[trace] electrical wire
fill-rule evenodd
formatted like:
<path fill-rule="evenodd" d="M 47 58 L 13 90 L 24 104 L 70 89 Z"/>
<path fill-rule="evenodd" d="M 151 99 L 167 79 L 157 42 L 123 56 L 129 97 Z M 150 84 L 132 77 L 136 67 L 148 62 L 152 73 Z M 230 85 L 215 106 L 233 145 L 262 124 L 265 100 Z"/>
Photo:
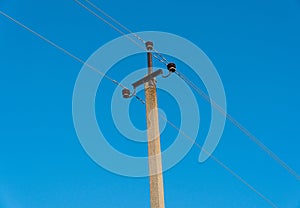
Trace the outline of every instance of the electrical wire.
<path fill-rule="evenodd" d="M 290 167 L 272 151 L 265 145 L 255 136 L 246 128 L 242 125 L 234 118 L 229 114 L 219 105 L 195 84 L 189 79 L 181 73 L 177 71 L 175 73 L 184 81 L 191 87 L 201 96 L 216 109 L 221 113 L 234 125 L 239 129 L 249 138 L 265 152 L 274 160 L 281 166 L 286 170 L 299 181 L 300 177 L 295 170 L 294 170 Z"/>
<path fill-rule="evenodd" d="M 146 44 L 146 41 L 135 33 L 125 26 L 118 21 L 103 10 L 98 7 L 90 1 L 88 0 L 83 0 L 86 2 L 90 5 L 95 9 L 101 13 L 112 21 L 125 30 L 130 33 L 134 36 L 140 41 L 144 44 Z"/>
<path fill-rule="evenodd" d="M 256 189 L 251 185 L 235 172 L 230 168 L 213 155 L 211 153 L 210 158 L 212 159 L 216 162 L 228 172 L 245 185 L 251 190 L 259 196 L 266 202 L 274 208 L 278 208 L 278 206 L 268 198 Z M 203 151 L 207 154 L 209 154 L 209 152 L 198 143 L 193 140 L 190 136 L 180 129 L 173 123 L 169 121 L 166 117 L 161 114 L 158 115 L 164 120 L 171 126 L 180 133 L 180 134 L 193 143 L 201 150 L 199 151 Z"/>
<path fill-rule="evenodd" d="M 141 37 L 135 33 L 127 27 L 111 16 L 103 10 L 98 7 L 90 1 L 88 0 L 83 0 L 86 2 L 90 5 L 95 9 L 101 13 L 115 23 L 125 30 L 129 33 L 131 34 L 144 44 L 147 42 Z M 169 63 L 167 59 L 159 52 L 154 48 L 153 49 L 154 53 L 155 53 L 167 64 Z"/>
<path fill-rule="evenodd" d="M 73 54 L 55 43 L 51 41 L 44 36 L 26 26 L 22 23 L 13 18 L 5 13 L 1 11 L 0 10 L 0 14 L 1 14 L 18 25 L 25 29 L 33 34 L 46 42 L 64 53 L 77 61 L 87 66 L 91 69 L 98 73 L 102 76 L 108 79 L 117 85 L 123 88 L 123 89 L 127 89 L 127 88 L 118 82 L 100 71 L 94 67 L 84 62 L 84 61 Z"/>
<path fill-rule="evenodd" d="M 252 191 L 260 197 L 266 202 L 274 208 L 278 208 L 278 206 L 267 197 L 260 192 L 256 189 L 250 184 L 246 181 L 238 174 L 226 165 L 220 160 L 204 148 L 198 143 L 194 141 L 191 137 L 179 128 L 173 123 L 170 121 L 163 115 L 159 113 L 159 116 L 172 127 L 176 130 L 184 137 L 188 140 L 192 142 L 198 148 L 202 151 L 206 153 L 206 154 L 210 154 L 210 158 L 214 160 L 217 163 L 229 173 L 242 183 L 245 185 Z M 145 101 L 141 99 L 143 104 L 145 104 Z"/>
<path fill-rule="evenodd" d="M 188 84 L 201 96 L 206 100 L 214 107 L 222 113 L 230 121 L 238 128 L 248 137 L 254 142 L 273 159 L 281 166 L 285 169 L 298 180 L 300 180 L 300 177 L 295 170 L 290 167 L 272 151 L 248 130 L 243 126 L 235 119 L 223 109 L 213 100 L 200 89 L 192 82 L 185 76 L 181 72 L 176 71 L 175 73 Z M 133 35 L 136 38 L 144 44 L 147 42 L 127 27 L 122 24 L 114 18 L 98 7 L 89 0 L 83 0 L 95 9 L 102 14 L 122 28 Z M 107 24 L 121 34 L 125 35 L 127 34 L 123 32 L 110 23 L 100 16 L 85 6 L 77 0 L 73 0 L 81 6 Z M 158 51 L 153 48 L 154 53 L 158 55 L 161 59 L 153 54 L 155 58 L 166 65 L 168 64 L 167 59 L 161 55 Z M 129 36 L 125 36 L 131 40 L 132 40 Z M 135 40 L 134 42 L 136 45 L 137 43 Z"/>
<path fill-rule="evenodd" d="M 44 36 L 35 31 L 30 28 L 26 26 L 22 23 L 13 18 L 7 14 L 0 10 L 0 14 L 2 15 L 16 24 L 20 26 L 28 31 L 41 39 L 54 47 L 67 55 L 77 61 L 86 66 L 90 69 L 101 75 L 103 77 L 109 80 L 118 86 L 119 86 L 124 89 L 129 89 L 123 85 L 119 82 L 102 72 L 96 68 L 87 63 L 72 53 L 60 46 L 55 43 Z M 142 99 L 135 95 L 136 99 L 143 103 L 144 102 Z"/>
<path fill-rule="evenodd" d="M 15 19 L 0 10 L 0 14 L 33 34 L 46 42 L 64 53 L 70 57 L 81 63 L 85 65 L 102 76 L 106 78 L 118 86 L 119 86 L 124 89 L 128 89 L 126 87 L 117 81 L 108 76 L 94 67 L 86 63 L 81 59 L 76 56 L 67 50 L 63 48 L 55 43 L 51 41 L 44 36 L 31 29 Z M 244 184 L 258 195 L 273 207 L 276 208 L 278 207 L 270 200 L 258 191 L 252 186 L 243 179 L 236 173 L 218 159 L 215 156 L 211 155 L 210 157 L 220 165 L 231 174 Z M 215 103 L 214 105 L 218 105 L 210 99 L 209 98 L 208 96 L 204 96 L 205 94 L 192 82 L 178 72 L 176 74 L 189 84 L 192 87 L 202 96 L 212 104 Z M 160 115 L 161 117 L 181 134 L 188 139 L 193 142 L 194 142 L 192 138 L 190 137 L 184 132 L 177 127 L 171 122 L 164 117 L 165 116 Z M 201 150 L 207 153 L 209 152 L 206 150 L 197 143 L 194 144 Z M 228 114 L 226 114 L 226 117 L 229 116 L 228 120 L 234 120 L 238 125 L 239 123 L 235 120 Z M 240 125 L 241 130 L 247 131 L 243 133 L 249 132 L 247 133 L 251 136 L 250 132 Z M 135 97 L 142 102 L 145 105 L 145 101 L 137 96 Z M 270 150 L 263 145 L 266 149 L 272 153 Z M 219 105 L 220 111 L 221 109 L 226 113 Z M 255 140 L 253 141 L 257 141 L 257 140 L 254 136 Z M 262 144 L 261 142 L 258 144 Z M 277 158 L 281 161 L 278 157 Z M 276 156 L 274 153 L 273 154 Z"/>
<path fill-rule="evenodd" d="M 160 113 L 159 112 L 159 116 L 172 127 L 176 130 L 184 137 L 188 140 L 192 142 L 196 147 L 207 154 L 210 154 L 210 158 L 214 160 L 217 163 L 229 173 L 246 186 L 252 191 L 260 197 L 272 207 L 274 208 L 278 208 L 278 206 L 267 197 L 260 192 L 245 180 L 238 174 L 226 165 L 220 160 L 208 151 L 198 143 L 195 141 L 187 134 L 179 128 L 173 123 L 166 118 L 165 116 Z M 140 98 L 141 99 L 143 104 L 145 104 L 145 101 Z"/>
<path fill-rule="evenodd" d="M 140 45 L 140 44 L 130 37 L 125 33 L 106 20 L 102 17 L 86 6 L 81 2 L 77 0 L 74 0 L 77 4 L 83 8 L 96 17 L 105 23 L 110 27 L 122 35 L 123 35 L 134 44 L 139 47 L 143 49 L 144 49 L 144 47 Z"/>
<path fill-rule="evenodd" d="M 144 44 L 140 44 L 138 43 L 130 37 L 124 32 L 102 17 L 95 12 L 91 9 L 78 0 L 74 0 L 77 4 L 96 17 L 105 23 L 113 29 L 122 35 L 123 35 L 129 40 L 136 45 L 142 49 L 145 50 L 145 47 L 146 41 L 139 36 L 128 28 L 112 17 L 104 11 L 88 0 L 83 0 L 86 2 L 95 9 L 102 14 L 132 35 L 138 40 L 142 42 Z M 154 52 L 153 57 L 165 65 L 166 65 L 169 63 L 166 58 L 153 47 L 152 51 Z"/>

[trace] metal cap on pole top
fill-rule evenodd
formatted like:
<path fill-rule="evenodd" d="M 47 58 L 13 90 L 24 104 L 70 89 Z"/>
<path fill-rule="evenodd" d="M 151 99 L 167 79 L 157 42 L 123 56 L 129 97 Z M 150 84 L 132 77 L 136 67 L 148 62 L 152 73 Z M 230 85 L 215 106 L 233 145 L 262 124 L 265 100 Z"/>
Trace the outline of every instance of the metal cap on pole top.
<path fill-rule="evenodd" d="M 148 41 L 145 43 L 147 51 L 152 51 L 153 49 L 153 42 L 152 41 Z"/>

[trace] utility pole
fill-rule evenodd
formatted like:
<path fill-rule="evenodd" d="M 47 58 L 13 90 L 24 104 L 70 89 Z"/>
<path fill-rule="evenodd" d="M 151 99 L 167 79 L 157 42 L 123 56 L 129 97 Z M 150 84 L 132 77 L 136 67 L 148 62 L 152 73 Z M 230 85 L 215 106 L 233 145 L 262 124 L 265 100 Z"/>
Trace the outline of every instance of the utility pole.
<path fill-rule="evenodd" d="M 160 136 L 158 116 L 157 99 L 155 77 L 147 83 L 145 83 L 146 109 L 147 128 L 148 142 L 148 160 L 150 183 L 150 202 L 151 208 L 164 208 L 164 191 L 162 169 L 161 151 L 160 140 Z M 151 51 L 153 50 L 153 43 L 149 41 L 146 44 L 147 51 L 148 71 L 148 77 L 152 73 L 153 69 L 152 62 L 152 55 Z"/>
<path fill-rule="evenodd" d="M 153 72 L 152 57 L 153 43 L 149 41 L 146 43 L 147 55 L 148 69 L 148 73 L 146 76 L 132 84 L 134 90 L 132 94 L 129 89 L 125 88 L 121 91 L 124 98 L 130 98 L 134 96 L 136 97 L 136 89 L 143 84 L 145 89 L 146 105 L 147 133 L 148 139 L 148 164 L 149 168 L 150 188 L 150 202 L 151 208 L 164 208 L 164 188 L 163 184 L 162 163 L 161 155 L 160 138 L 159 124 L 158 117 L 157 98 L 156 89 L 156 82 L 155 77 L 162 75 L 163 78 L 166 78 L 176 71 L 176 65 L 173 63 L 168 63 L 167 66 L 169 73 L 166 77 L 163 74 L 163 70 L 159 69 Z"/>

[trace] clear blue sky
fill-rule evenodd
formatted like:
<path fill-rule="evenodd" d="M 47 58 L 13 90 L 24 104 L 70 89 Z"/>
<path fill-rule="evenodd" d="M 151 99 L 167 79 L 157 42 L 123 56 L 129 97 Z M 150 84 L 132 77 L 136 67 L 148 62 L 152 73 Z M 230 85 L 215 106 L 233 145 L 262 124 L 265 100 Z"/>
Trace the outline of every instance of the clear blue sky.
<path fill-rule="evenodd" d="M 72 95 L 75 82 L 82 65 L 0 15 L 0 96 L 0 208 L 6 208 L 125 207 L 149 207 L 149 191 L 148 178 L 131 178 L 115 175 L 102 168 L 92 161 L 81 147 L 74 129 L 72 118 Z M 100 7 L 134 31 L 158 30 L 173 33 L 184 37 L 195 43 L 208 55 L 215 65 L 223 82 L 227 98 L 228 111 L 295 170 L 300 174 L 300 139 L 299 135 L 300 113 L 299 109 L 300 103 L 300 0 L 228 1 L 215 0 L 207 1 L 179 1 L 153 0 L 148 6 L 145 1 L 126 0 L 128 1 L 93 1 Z M 211 207 L 237 208 L 270 207 L 267 203 L 213 161 L 209 160 L 203 164 L 198 163 L 199 149 L 194 147 L 180 163 L 170 170 L 164 173 L 166 207 Z M 85 60 L 100 46 L 120 35 L 71 1 L 3 0 L 0 4 L 0 9 L 77 55 Z M 276 203 L 280 208 L 300 208 L 300 183 L 270 158 L 228 121 L 223 136 L 214 154 L 218 158 L 234 170 L 253 186 Z M 133 146 L 117 134 L 108 112 L 109 102 L 98 102 L 97 110 L 104 109 L 108 137 L 112 137 L 111 143 L 117 147 L 134 155 L 145 154 L 147 146 Z M 209 105 L 199 97 L 198 101 L 202 112 L 203 126 L 196 141 L 202 144 L 209 122 Z M 159 93 L 160 104 L 172 118 L 179 109 L 170 107 L 174 101 L 164 93 Z M 131 108 L 136 112 L 132 117 L 139 127 L 143 128 L 145 124 L 136 122 L 144 120 L 144 107 L 133 101 Z M 171 130 L 162 137 L 162 146 L 166 147 L 175 135 Z M 109 97 L 115 86 L 107 82 L 108 91 L 98 96 Z M 120 80 L 123 75 L 114 70 L 109 74 Z M 132 66 L 130 62 L 124 62 L 129 73 Z M 144 66 L 146 60 L 141 60 L 140 67 Z"/>

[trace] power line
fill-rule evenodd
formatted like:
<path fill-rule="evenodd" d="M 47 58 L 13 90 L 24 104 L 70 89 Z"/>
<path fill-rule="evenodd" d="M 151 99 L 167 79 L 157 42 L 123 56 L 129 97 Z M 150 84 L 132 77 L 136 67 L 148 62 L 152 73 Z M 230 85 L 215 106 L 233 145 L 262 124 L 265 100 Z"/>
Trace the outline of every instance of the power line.
<path fill-rule="evenodd" d="M 95 9 L 101 13 L 115 23 L 125 30 L 131 34 L 139 40 L 144 44 L 147 42 L 141 37 L 135 33 L 127 27 L 111 16 L 103 10 L 98 7 L 90 1 L 88 0 L 83 0 L 85 1 Z M 161 57 L 163 61 L 167 64 L 169 63 L 167 59 L 159 52 L 153 47 L 152 51 L 160 57 Z"/>
<path fill-rule="evenodd" d="M 278 206 L 267 197 L 263 194 L 260 192 L 249 183 L 245 180 L 238 174 L 226 165 L 220 160 L 208 151 L 198 143 L 195 141 L 187 134 L 179 128 L 173 123 L 166 118 L 165 116 L 158 112 L 159 116 L 165 121 L 172 127 L 176 130 L 183 136 L 194 144 L 201 150 L 199 151 L 204 151 L 205 153 L 209 155 L 210 153 L 210 158 L 214 160 L 217 163 L 229 173 L 235 177 L 238 180 L 245 185 L 252 191 L 260 197 L 266 202 L 274 208 L 278 208 Z M 141 99 L 143 104 L 145 104 L 145 102 L 140 98 Z"/>
<path fill-rule="evenodd" d="M 90 1 L 88 0 L 83 0 L 86 2 L 90 5 L 95 9 L 101 13 L 115 23 L 125 30 L 130 33 L 134 36 L 140 41 L 144 44 L 146 44 L 146 41 L 135 33 L 125 26 L 118 21 L 103 10 L 98 7 Z"/>
<path fill-rule="evenodd" d="M 212 159 L 216 162 L 228 172 L 245 185 L 251 190 L 259 196 L 266 202 L 274 208 L 278 208 L 278 206 L 268 198 L 256 189 L 251 185 L 235 172 L 230 168 L 213 155 L 211 153 L 210 158 Z M 195 142 L 191 137 L 180 129 L 174 124 L 167 119 L 166 117 L 161 114 L 158 115 L 164 120 L 171 126 L 180 133 L 180 134 L 193 143 L 201 150 L 199 151 L 203 151 L 207 154 L 209 154 L 209 151 L 208 151 L 202 147 L 199 143 Z"/>
<path fill-rule="evenodd" d="M 126 87 L 117 81 L 108 76 L 94 67 L 84 62 L 84 61 L 65 49 L 51 41 L 44 36 L 31 29 L 15 19 L 0 10 L 0 14 L 33 34 L 51 45 L 64 53 L 74 59 L 96 72 L 100 74 L 102 76 L 106 78 L 115 84 L 123 88 L 123 89 L 127 89 Z M 209 156 L 214 160 L 240 181 L 248 187 L 262 198 L 267 202 L 273 207 L 277 207 L 274 203 L 262 194 L 259 192 L 252 186 L 244 180 L 237 174 L 223 163 L 215 157 L 213 155 Z M 170 121 L 166 120 L 173 128 L 177 129 L 179 133 L 180 133 L 185 137 L 190 140 L 192 141 L 194 140 L 172 123 Z M 197 143 L 195 143 L 197 147 L 208 153 L 208 151 L 207 151 Z M 136 96 L 137 99 L 144 103 L 143 99 L 140 98 Z M 165 117 L 161 116 L 165 119 L 167 119 Z"/>
<path fill-rule="evenodd" d="M 248 137 L 254 142 L 273 159 L 281 166 L 285 169 L 298 180 L 300 180 L 300 176 L 290 167 L 264 144 L 248 130 L 244 127 L 235 119 L 231 115 L 226 112 L 213 100 L 207 95 L 191 81 L 185 76 L 177 71 L 175 73 L 189 85 L 200 95 L 206 100 L 214 107 L 226 116 L 226 118 L 234 124 L 238 128 Z M 109 19 L 131 34 L 136 38 L 143 43 L 147 42 L 127 27 L 122 24 L 104 11 L 88 0 L 83 0 L 86 2 Z M 87 7 L 77 0 L 73 0 L 81 6 L 101 20 L 107 24 L 121 34 L 124 35 L 133 42 L 131 38 L 127 36 L 124 32 L 117 28 L 106 20 Z M 158 51 L 153 48 L 154 53 L 158 55 L 161 59 L 154 55 L 155 58 L 166 65 L 168 64 L 167 59 L 161 55 Z M 136 45 L 137 43 L 135 40 L 134 42 Z M 145 47 L 140 45 L 139 47 Z"/>
<path fill-rule="evenodd" d="M 128 32 L 132 35 L 138 40 L 142 42 L 144 44 L 140 44 L 138 43 L 130 37 L 124 32 L 102 17 L 92 10 L 86 6 L 81 2 L 78 0 L 74 0 L 77 4 L 96 17 L 105 23 L 110 27 L 122 35 L 123 35 L 129 40 L 136 45 L 144 50 L 145 50 L 145 46 L 143 45 L 147 42 L 139 36 L 128 28 L 112 17 L 101 9 L 91 2 L 87 0 L 83 0 L 86 2 L 95 9 L 101 13 L 109 19 Z M 160 53 L 154 48 L 152 49 L 155 54 L 152 56 L 165 65 L 169 64 L 168 63 L 167 59 Z"/>
<path fill-rule="evenodd" d="M 300 180 L 300 177 L 295 170 L 294 170 L 290 167 L 272 151 L 265 145 L 255 136 L 246 128 L 242 125 L 234 118 L 229 114 L 219 105 L 195 84 L 189 79 L 181 73 L 177 71 L 175 73 L 184 81 L 191 87 L 201 96 L 208 102 L 216 109 L 225 116 L 233 124 L 239 129 L 249 138 L 256 144 L 273 159 L 293 176 L 298 180 Z"/>
<path fill-rule="evenodd" d="M 137 46 L 141 48 L 142 47 L 144 50 L 144 46 L 142 46 L 140 44 L 130 37 L 125 33 L 119 29 L 99 15 L 86 6 L 81 2 L 77 0 L 74 0 L 77 4 L 99 19 L 105 23 L 110 27 L 122 35 L 127 36 L 125 37 Z"/>
<path fill-rule="evenodd" d="M 55 43 L 46 38 L 46 37 L 31 29 L 15 19 L 5 13 L 1 11 L 0 10 L 0 14 L 1 14 L 15 23 L 33 34 L 51 45 L 64 53 L 77 61 L 87 66 L 91 69 L 98 73 L 102 76 L 110 80 L 111 81 L 124 89 L 127 88 L 118 82 L 100 71 L 94 67 L 84 62 L 84 61 L 73 54 Z"/>
<path fill-rule="evenodd" d="M 0 14 L 2 15 L 16 24 L 20 26 L 28 31 L 41 39 L 51 45 L 64 53 L 75 60 L 86 66 L 92 70 L 99 74 L 105 78 L 109 80 L 118 86 L 119 86 L 124 89 L 127 89 L 127 87 L 126 87 L 119 82 L 107 75 L 91 65 L 87 63 L 72 53 L 60 46 L 55 43 L 44 36 L 35 31 L 30 28 L 26 26 L 22 23 L 13 18 L 7 14 L 0 10 Z M 142 99 L 135 95 L 135 96 L 139 101 L 143 103 L 144 102 Z"/>

